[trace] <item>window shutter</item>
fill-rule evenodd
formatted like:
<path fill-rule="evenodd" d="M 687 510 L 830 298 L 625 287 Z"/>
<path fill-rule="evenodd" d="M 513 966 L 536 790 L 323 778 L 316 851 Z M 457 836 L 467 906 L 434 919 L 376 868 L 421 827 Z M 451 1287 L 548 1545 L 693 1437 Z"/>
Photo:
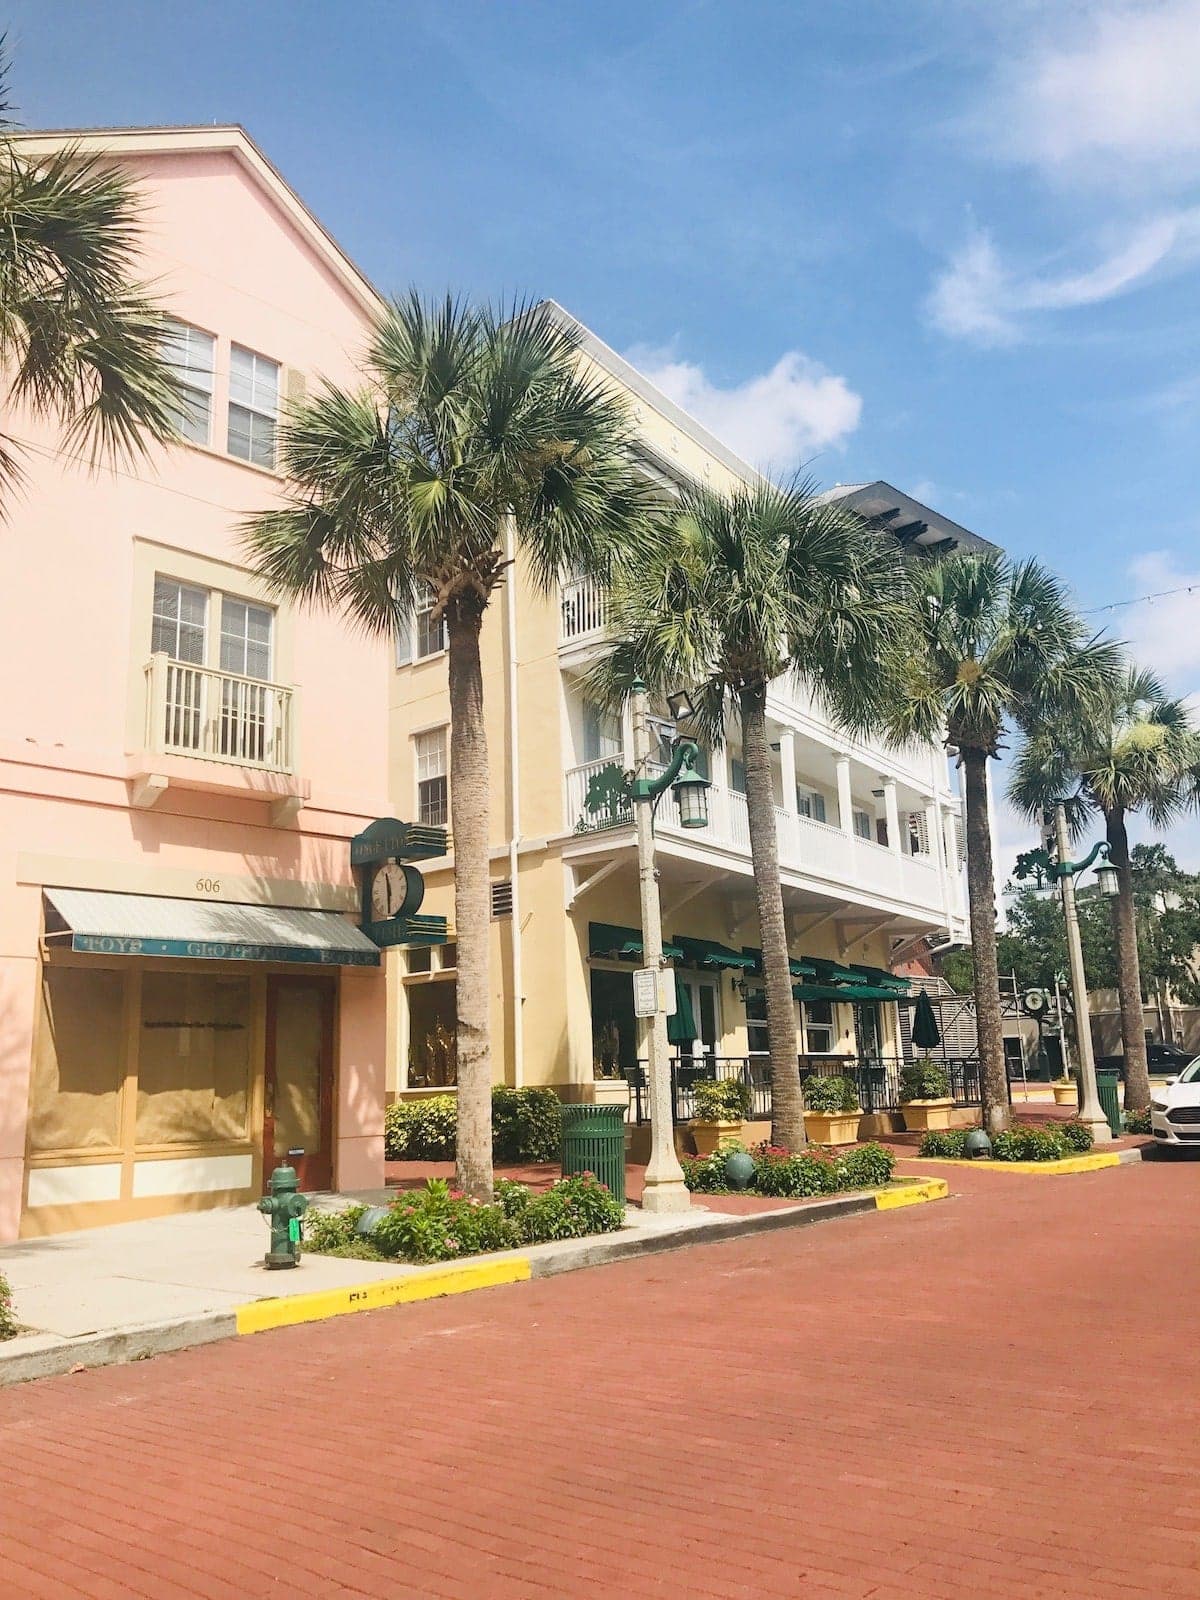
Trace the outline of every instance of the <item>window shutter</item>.
<path fill-rule="evenodd" d="M 307 386 L 305 374 L 301 370 L 290 367 L 286 367 L 284 371 L 284 392 L 286 399 L 289 403 L 300 403 L 306 398 Z"/>
<path fill-rule="evenodd" d="M 513 910 L 513 889 L 511 879 L 492 882 L 490 886 L 491 900 L 491 915 L 493 920 L 511 918 Z"/>
<path fill-rule="evenodd" d="M 930 855 L 930 846 L 926 813 L 921 812 L 909 812 L 907 821 L 909 836 L 913 846 L 913 854 Z"/>
<path fill-rule="evenodd" d="M 407 612 L 399 620 L 396 631 L 396 667 L 411 664 L 413 657 L 412 619 L 411 613 Z"/>
<path fill-rule="evenodd" d="M 825 799 L 822 794 L 815 792 L 811 795 L 811 813 L 812 819 L 820 823 L 826 823 L 826 814 Z"/>

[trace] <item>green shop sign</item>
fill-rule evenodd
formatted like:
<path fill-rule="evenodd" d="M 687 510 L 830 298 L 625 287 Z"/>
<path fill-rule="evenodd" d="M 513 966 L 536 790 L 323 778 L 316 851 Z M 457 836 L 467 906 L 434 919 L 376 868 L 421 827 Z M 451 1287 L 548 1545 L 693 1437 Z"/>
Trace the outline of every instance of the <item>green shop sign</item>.
<path fill-rule="evenodd" d="M 351 866 L 359 869 L 361 897 L 361 930 L 378 947 L 445 944 L 448 936 L 446 918 L 418 914 L 426 891 L 423 875 L 411 862 L 445 856 L 447 849 L 447 830 L 385 818 L 377 820 L 350 841 Z"/>

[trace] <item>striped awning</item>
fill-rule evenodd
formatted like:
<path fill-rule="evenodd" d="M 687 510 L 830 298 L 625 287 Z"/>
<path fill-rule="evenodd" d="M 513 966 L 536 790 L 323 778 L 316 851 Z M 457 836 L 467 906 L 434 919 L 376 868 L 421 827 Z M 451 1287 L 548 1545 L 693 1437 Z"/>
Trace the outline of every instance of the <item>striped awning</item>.
<path fill-rule="evenodd" d="M 72 950 L 96 954 L 350 966 L 379 966 L 380 950 L 356 927 L 332 911 L 160 897 L 69 888 L 45 888 L 47 939 L 68 941 Z"/>

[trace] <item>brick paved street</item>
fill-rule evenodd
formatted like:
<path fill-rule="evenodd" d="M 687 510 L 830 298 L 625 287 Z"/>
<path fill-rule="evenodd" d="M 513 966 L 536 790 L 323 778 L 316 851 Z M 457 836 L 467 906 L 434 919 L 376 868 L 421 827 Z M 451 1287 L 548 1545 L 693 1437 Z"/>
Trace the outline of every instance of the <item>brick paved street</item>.
<path fill-rule="evenodd" d="M 713 1246 L 441 1302 L 364 1315 L 0 1392 L 0 1595 L 50 1597 L 449 1596 L 876 1597 L 1044 1596 L 1115 1600 L 1200 1593 L 1200 1386 L 1197 1379 L 1200 1163 L 1157 1163 L 1065 1179 L 956 1172 L 956 1200 Z"/>

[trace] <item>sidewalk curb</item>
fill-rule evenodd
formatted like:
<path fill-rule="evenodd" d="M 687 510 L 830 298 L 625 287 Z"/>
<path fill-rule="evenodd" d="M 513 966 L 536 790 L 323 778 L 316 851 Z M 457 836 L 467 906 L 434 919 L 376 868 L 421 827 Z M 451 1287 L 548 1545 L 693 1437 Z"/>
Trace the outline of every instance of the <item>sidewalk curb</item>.
<path fill-rule="evenodd" d="M 945 1178 L 905 1175 L 894 1180 L 898 1187 L 808 1203 L 776 1211 L 736 1215 L 712 1214 L 698 1225 L 639 1236 L 610 1235 L 569 1242 L 571 1247 L 538 1246 L 529 1255 L 505 1255 L 449 1267 L 440 1264 L 399 1279 L 376 1280 L 341 1288 L 251 1301 L 228 1310 L 73 1338 L 42 1334 L 12 1352 L 0 1345 L 0 1387 L 97 1367 L 122 1364 L 242 1336 L 359 1312 L 537 1279 L 699 1245 L 793 1228 L 873 1211 L 886 1211 L 946 1198 L 950 1189 Z"/>
<path fill-rule="evenodd" d="M 1115 1168 L 1121 1165 L 1140 1163 L 1143 1159 L 1141 1146 L 1117 1151 L 1098 1151 L 1048 1162 L 1024 1161 L 965 1160 L 961 1158 L 920 1157 L 902 1158 L 921 1165 L 942 1168 L 969 1168 L 973 1171 L 1028 1175 L 1046 1177 L 1072 1175 Z"/>

